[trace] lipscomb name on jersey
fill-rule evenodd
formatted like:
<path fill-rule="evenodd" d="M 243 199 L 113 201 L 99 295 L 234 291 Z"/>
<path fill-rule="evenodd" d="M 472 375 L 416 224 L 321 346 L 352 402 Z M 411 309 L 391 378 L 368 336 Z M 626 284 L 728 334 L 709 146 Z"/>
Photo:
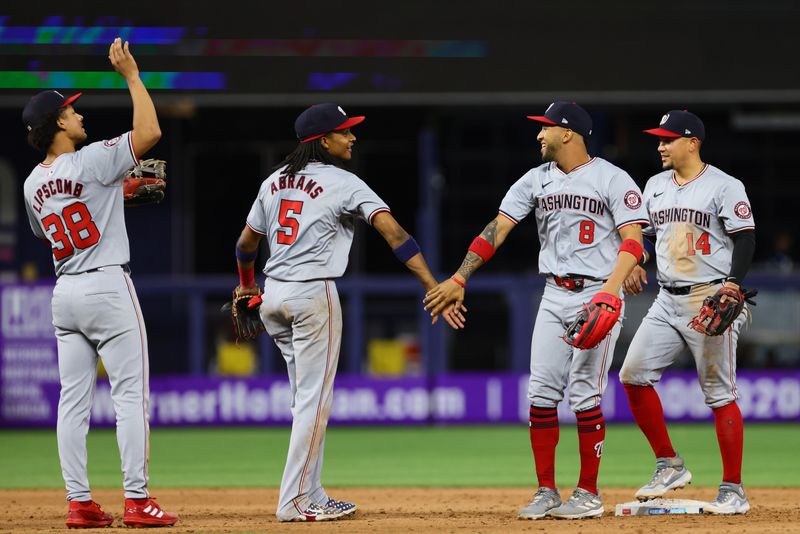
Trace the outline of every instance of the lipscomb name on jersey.
<path fill-rule="evenodd" d="M 674 207 L 656 211 L 651 211 L 649 215 L 655 226 L 660 226 L 666 224 L 679 222 L 680 223 L 691 223 L 699 227 L 706 228 L 710 228 L 712 218 L 712 214 L 689 208 Z"/>
<path fill-rule="evenodd" d="M 298 177 L 294 175 L 281 175 L 270 184 L 270 193 L 274 195 L 278 190 L 293 189 L 301 190 L 308 194 L 312 199 L 316 199 L 324 190 L 317 182 L 302 175 Z"/>
<path fill-rule="evenodd" d="M 604 203 L 598 199 L 575 194 L 559 193 L 536 198 L 536 206 L 546 212 L 551 211 L 563 210 L 580 211 L 586 212 L 602 216 L 605 212 L 606 207 Z"/>
<path fill-rule="evenodd" d="M 77 198 L 81 196 L 84 186 L 79 181 L 73 184 L 73 180 L 58 178 L 46 182 L 37 189 L 32 196 L 32 207 L 37 213 L 41 213 L 44 205 L 45 200 L 56 195 L 71 195 Z"/>

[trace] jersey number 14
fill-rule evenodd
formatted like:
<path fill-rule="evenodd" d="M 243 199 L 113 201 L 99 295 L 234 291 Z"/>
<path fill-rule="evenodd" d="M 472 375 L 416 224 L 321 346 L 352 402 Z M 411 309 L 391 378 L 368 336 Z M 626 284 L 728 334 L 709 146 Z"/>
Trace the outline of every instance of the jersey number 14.
<path fill-rule="evenodd" d="M 708 232 L 703 232 L 695 243 L 694 238 L 694 234 L 690 232 L 686 234 L 688 247 L 688 255 L 691 256 L 696 255 L 698 251 L 703 255 L 709 255 L 711 251 Z"/>

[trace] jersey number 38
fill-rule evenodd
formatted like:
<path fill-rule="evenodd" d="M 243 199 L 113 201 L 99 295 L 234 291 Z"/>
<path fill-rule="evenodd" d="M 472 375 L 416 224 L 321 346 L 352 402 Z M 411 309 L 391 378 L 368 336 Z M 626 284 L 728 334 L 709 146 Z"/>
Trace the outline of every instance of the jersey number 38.
<path fill-rule="evenodd" d="M 49 233 L 54 245 L 52 249 L 55 259 L 59 261 L 74 254 L 74 249 L 85 249 L 97 243 L 100 237 L 100 233 L 91 216 L 85 204 L 81 202 L 76 202 L 65 207 L 60 214 L 52 213 L 43 218 L 41 222 L 45 233 Z"/>

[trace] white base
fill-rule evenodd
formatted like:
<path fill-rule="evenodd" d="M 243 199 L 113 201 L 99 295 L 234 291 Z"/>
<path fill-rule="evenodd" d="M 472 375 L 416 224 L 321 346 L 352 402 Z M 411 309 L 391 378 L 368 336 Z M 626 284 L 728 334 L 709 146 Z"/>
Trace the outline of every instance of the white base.
<path fill-rule="evenodd" d="M 703 514 L 704 510 L 708 503 L 703 501 L 679 499 L 660 499 L 660 498 L 643 502 L 635 501 L 616 505 L 615 516 L 641 516 Z"/>

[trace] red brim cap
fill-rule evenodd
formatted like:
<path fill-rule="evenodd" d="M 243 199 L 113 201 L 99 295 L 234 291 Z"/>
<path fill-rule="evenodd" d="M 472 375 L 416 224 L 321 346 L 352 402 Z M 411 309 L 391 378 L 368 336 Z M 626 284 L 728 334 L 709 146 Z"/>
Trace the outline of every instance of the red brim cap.
<path fill-rule="evenodd" d="M 682 137 L 680 134 L 667 130 L 663 128 L 655 128 L 653 129 L 642 130 L 644 131 L 642 132 L 661 137 L 671 138 L 675 138 Z"/>
<path fill-rule="evenodd" d="M 66 99 L 64 103 L 60 106 L 60 108 L 64 108 L 70 105 L 79 98 L 82 94 L 82 92 L 79 92 Z"/>
<path fill-rule="evenodd" d="M 357 116 L 355 117 L 351 117 L 335 128 L 330 131 L 338 131 L 346 129 L 356 125 L 364 121 L 366 116 Z M 324 137 L 328 132 L 324 133 L 318 134 L 304 139 L 300 142 L 304 143 Z"/>
<path fill-rule="evenodd" d="M 527 116 L 528 119 L 538 122 L 550 125 L 557 125 L 557 123 L 543 116 Z"/>

